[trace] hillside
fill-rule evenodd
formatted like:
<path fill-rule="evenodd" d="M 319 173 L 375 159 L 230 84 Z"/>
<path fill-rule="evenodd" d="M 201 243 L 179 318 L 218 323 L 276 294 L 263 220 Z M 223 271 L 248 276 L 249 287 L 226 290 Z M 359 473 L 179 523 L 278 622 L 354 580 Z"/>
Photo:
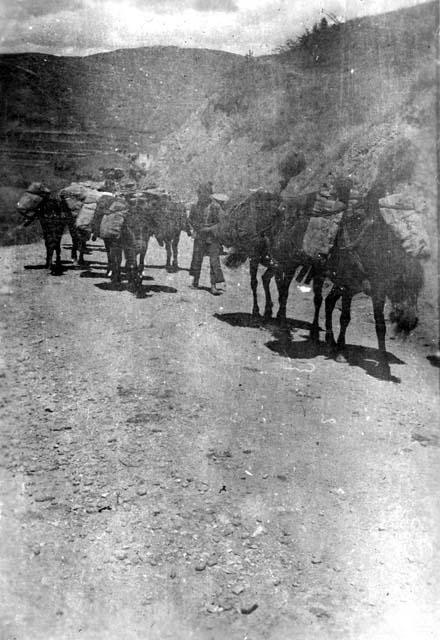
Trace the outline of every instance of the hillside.
<path fill-rule="evenodd" d="M 223 52 L 159 47 L 123 50 L 80 58 L 62 58 L 37 54 L 0 55 L 3 118 L 0 128 L 5 144 L 3 150 L 4 167 L 1 175 L 0 214 L 8 216 L 12 195 L 31 178 L 43 177 L 55 185 L 79 174 L 91 174 L 104 164 L 125 164 L 120 150 L 148 154 L 151 162 L 151 178 L 190 201 L 199 179 L 212 178 L 217 188 L 229 192 L 242 192 L 251 187 L 266 186 L 273 189 L 278 183 L 277 164 L 286 151 L 293 148 L 305 152 L 308 169 L 288 186 L 290 192 L 317 186 L 328 171 L 350 173 L 366 186 L 374 180 L 380 155 L 385 153 L 392 163 L 407 154 L 415 168 L 410 180 L 416 198 L 427 202 L 427 225 L 434 234 L 436 197 L 435 172 L 435 70 L 434 59 L 437 6 L 434 2 L 407 9 L 332 26 L 306 46 L 259 58 L 239 56 Z"/>

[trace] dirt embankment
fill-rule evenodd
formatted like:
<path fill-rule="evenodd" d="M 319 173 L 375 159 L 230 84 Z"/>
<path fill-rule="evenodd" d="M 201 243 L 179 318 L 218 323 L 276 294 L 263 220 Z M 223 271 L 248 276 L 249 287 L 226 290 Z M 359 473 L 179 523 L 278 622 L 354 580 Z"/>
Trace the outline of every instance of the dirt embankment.
<path fill-rule="evenodd" d="M 97 246 L 90 258 L 90 268 L 53 277 L 32 266 L 41 263 L 42 245 L 2 249 L 2 353 L 3 417 L 1 429 L 0 614 L 3 638 L 20 640 L 144 638 L 290 640 L 294 635 L 305 639 L 408 640 L 438 638 L 439 557 L 438 552 L 439 477 L 438 372 L 427 360 L 431 345 L 421 327 L 406 343 L 388 340 L 393 381 L 382 381 L 376 374 L 376 341 L 370 301 L 362 296 L 355 302 L 348 340 L 352 346 L 348 365 L 330 359 L 323 344 L 315 348 L 306 339 L 312 308 L 311 295 L 292 290 L 288 311 L 293 340 L 283 341 L 274 326 L 254 327 L 249 318 L 251 301 L 246 268 L 226 273 L 228 291 L 219 298 L 189 288 L 190 241 L 183 239 L 179 272 L 171 274 L 160 268 L 165 258 L 156 245 L 150 250 L 142 300 L 111 288 L 105 278 L 104 252 Z"/>

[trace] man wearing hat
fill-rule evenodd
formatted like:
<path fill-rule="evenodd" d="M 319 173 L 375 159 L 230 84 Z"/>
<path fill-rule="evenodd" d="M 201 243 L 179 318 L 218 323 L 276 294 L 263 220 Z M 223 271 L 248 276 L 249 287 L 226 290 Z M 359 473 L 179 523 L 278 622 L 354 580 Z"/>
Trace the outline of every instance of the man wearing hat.
<path fill-rule="evenodd" d="M 220 263 L 221 244 L 218 237 L 218 228 L 221 218 L 224 213 L 223 207 L 229 198 L 224 194 L 210 194 L 209 196 L 208 204 L 202 211 L 198 210 L 200 216 L 196 216 L 196 209 L 192 210 L 193 215 L 190 214 L 190 223 L 194 230 L 195 234 L 194 250 L 190 273 L 193 277 L 193 287 L 197 288 L 199 285 L 199 280 L 204 256 L 208 255 L 210 260 L 210 270 L 211 292 L 214 295 L 218 295 L 222 292 L 216 288 L 218 283 L 224 282 L 224 278 Z"/>

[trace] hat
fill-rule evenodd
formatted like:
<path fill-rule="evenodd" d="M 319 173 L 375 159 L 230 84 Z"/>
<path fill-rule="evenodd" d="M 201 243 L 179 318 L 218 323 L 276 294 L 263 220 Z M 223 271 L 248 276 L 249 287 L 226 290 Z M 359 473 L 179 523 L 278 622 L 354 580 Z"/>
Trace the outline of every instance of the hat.
<path fill-rule="evenodd" d="M 212 193 L 210 197 L 215 200 L 221 203 L 224 202 L 222 203 L 229 201 L 229 197 L 225 194 L 219 193 Z"/>

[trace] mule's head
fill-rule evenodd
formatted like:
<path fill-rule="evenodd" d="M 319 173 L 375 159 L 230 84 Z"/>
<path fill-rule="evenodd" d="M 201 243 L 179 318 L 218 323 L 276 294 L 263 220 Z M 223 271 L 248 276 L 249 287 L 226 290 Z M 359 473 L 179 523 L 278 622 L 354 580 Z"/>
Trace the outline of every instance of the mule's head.
<path fill-rule="evenodd" d="M 401 272 L 396 278 L 390 295 L 391 303 L 390 321 L 392 322 L 395 333 L 405 336 L 409 335 L 416 327 L 418 323 L 418 314 L 417 305 L 418 297 L 424 283 L 424 273 L 421 264 L 415 259 L 410 259 L 405 255 L 405 260 L 401 265 Z"/>
<path fill-rule="evenodd" d="M 416 328 L 418 324 L 417 306 L 415 303 L 401 302 L 392 304 L 392 308 L 390 314 L 390 320 L 393 326 L 394 332 L 403 336 L 407 336 Z"/>

